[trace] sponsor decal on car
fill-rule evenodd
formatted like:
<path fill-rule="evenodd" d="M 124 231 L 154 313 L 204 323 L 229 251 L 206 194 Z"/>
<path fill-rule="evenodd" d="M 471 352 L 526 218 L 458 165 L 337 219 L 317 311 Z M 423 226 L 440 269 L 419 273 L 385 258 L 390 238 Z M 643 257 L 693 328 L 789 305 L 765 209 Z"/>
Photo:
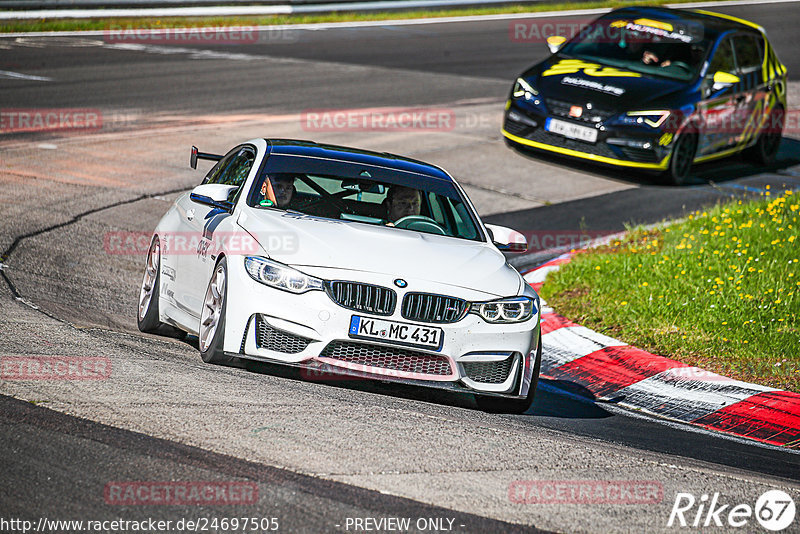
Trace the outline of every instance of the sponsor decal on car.
<path fill-rule="evenodd" d="M 581 87 L 602 92 L 616 96 L 620 96 L 625 93 L 625 89 L 620 87 L 610 85 L 594 81 L 586 80 L 579 78 L 566 76 L 561 80 L 561 84 Z"/>
<path fill-rule="evenodd" d="M 542 72 L 542 76 L 549 76 L 567 74 L 572 74 L 581 72 L 588 76 L 601 77 L 642 77 L 640 73 L 619 69 L 612 67 L 605 67 L 600 64 L 588 62 L 577 59 L 563 59 L 546 70 Z"/>

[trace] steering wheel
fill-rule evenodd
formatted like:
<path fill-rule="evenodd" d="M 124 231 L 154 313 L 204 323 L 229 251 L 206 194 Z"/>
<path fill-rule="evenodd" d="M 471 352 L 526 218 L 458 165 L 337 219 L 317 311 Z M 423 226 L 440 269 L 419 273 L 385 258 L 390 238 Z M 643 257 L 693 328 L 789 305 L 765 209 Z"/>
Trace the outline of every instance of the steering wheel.
<path fill-rule="evenodd" d="M 410 215 L 398 219 L 394 224 L 395 228 L 399 228 L 412 230 L 441 235 L 447 235 L 445 229 L 433 219 L 429 217 L 420 215 Z"/>
<path fill-rule="evenodd" d="M 677 67 L 686 71 L 687 72 L 691 73 L 692 71 L 691 67 L 686 63 L 682 61 L 673 61 L 675 62 L 671 62 L 669 66 L 672 67 L 672 66 Z"/>

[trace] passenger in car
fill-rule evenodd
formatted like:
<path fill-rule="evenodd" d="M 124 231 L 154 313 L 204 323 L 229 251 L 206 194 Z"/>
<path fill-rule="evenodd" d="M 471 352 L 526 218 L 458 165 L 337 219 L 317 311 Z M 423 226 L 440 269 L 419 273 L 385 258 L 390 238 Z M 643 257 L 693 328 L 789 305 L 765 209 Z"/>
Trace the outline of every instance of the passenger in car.
<path fill-rule="evenodd" d="M 272 190 L 277 207 L 286 209 L 290 205 L 296 191 L 294 184 L 295 177 L 288 175 L 274 175 L 265 179 L 260 192 L 263 198 L 262 203 L 272 201 L 269 197 L 269 189 L 271 184 Z"/>

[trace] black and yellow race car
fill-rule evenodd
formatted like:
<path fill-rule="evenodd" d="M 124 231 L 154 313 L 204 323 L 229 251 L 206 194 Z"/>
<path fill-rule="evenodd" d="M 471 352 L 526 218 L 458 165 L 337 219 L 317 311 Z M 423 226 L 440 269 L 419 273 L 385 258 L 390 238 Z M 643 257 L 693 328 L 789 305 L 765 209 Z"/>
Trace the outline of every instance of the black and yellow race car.
<path fill-rule="evenodd" d="M 663 172 L 675 185 L 684 182 L 693 163 L 699 163 L 744 151 L 760 164 L 769 164 L 777 153 L 785 120 L 786 100 L 786 70 L 771 47 L 763 28 L 753 23 L 723 14 L 655 7 L 632 7 L 615 10 L 588 24 L 571 39 L 552 36 L 546 40 L 553 55 L 523 72 L 515 82 L 507 103 L 502 133 L 510 146 L 531 148 L 616 166 Z"/>

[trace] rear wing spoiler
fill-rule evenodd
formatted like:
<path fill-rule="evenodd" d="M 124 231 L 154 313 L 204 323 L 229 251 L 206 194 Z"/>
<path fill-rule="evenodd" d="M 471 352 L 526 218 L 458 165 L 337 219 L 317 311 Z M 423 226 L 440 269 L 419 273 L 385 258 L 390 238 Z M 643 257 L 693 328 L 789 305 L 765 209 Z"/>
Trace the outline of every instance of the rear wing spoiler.
<path fill-rule="evenodd" d="M 197 160 L 200 159 L 215 161 L 221 160 L 223 156 L 215 154 L 199 152 L 197 146 L 192 146 L 191 149 L 190 164 L 191 168 L 196 169 L 197 165 Z"/>

